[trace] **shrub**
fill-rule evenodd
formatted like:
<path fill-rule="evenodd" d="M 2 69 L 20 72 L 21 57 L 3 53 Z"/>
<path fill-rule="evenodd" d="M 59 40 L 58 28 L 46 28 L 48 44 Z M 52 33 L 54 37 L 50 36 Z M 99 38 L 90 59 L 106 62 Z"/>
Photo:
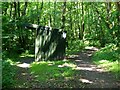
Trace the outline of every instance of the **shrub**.
<path fill-rule="evenodd" d="M 5 59 L 2 63 L 2 88 L 12 88 L 14 85 L 15 81 L 14 80 L 15 72 L 15 68 L 12 64 L 11 66 L 11 62 L 6 60 Z"/>
<path fill-rule="evenodd" d="M 120 49 L 114 44 L 111 44 L 107 45 L 103 48 L 102 48 L 93 54 L 92 58 L 93 62 L 97 64 L 99 66 L 104 68 L 105 70 L 110 71 L 114 73 L 115 73 L 116 77 L 119 78 L 120 70 L 120 66 L 119 68 L 120 62 Z"/>

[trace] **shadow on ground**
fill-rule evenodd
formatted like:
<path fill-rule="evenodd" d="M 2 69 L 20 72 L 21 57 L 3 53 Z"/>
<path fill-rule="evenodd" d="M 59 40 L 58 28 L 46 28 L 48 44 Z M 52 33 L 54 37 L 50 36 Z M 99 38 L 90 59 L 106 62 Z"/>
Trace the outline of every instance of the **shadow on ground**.
<path fill-rule="evenodd" d="M 68 57 L 67 59 L 69 59 L 73 61 L 75 61 L 76 65 L 77 65 L 76 70 L 80 71 L 80 73 L 81 75 L 76 78 L 78 78 L 84 83 L 87 85 L 84 87 L 89 88 L 116 88 L 120 87 L 120 82 L 119 84 L 115 78 L 115 77 L 116 76 L 111 73 L 106 71 L 102 68 L 99 67 L 92 62 L 91 57 L 94 52 L 98 50 L 98 49 L 93 47 L 89 47 L 87 48 L 83 51 L 75 54 Z"/>
<path fill-rule="evenodd" d="M 80 88 L 118 88 L 120 85 L 120 83 L 117 82 L 114 75 L 112 73 L 108 72 L 107 72 L 102 68 L 99 67 L 92 62 L 91 57 L 94 52 L 98 50 L 97 48 L 91 47 L 86 47 L 84 51 L 78 52 L 73 55 L 66 57 L 66 59 L 71 61 L 75 63 L 76 66 L 75 69 L 77 72 L 75 76 L 74 75 L 72 80 L 64 80 L 58 81 L 52 80 L 48 82 L 42 83 L 36 79 L 35 79 L 36 77 L 32 75 L 29 71 L 29 66 L 33 61 L 34 63 L 34 57 L 25 57 L 20 59 L 20 61 L 17 66 L 18 66 L 19 70 L 18 70 L 16 78 L 19 83 L 20 84 L 15 86 L 18 88 L 31 88 L 39 88 L 44 87 L 42 88 L 48 87 L 46 88 L 51 87 L 55 88 L 58 87 L 63 87 Z M 53 86 L 50 86 L 51 85 Z"/>

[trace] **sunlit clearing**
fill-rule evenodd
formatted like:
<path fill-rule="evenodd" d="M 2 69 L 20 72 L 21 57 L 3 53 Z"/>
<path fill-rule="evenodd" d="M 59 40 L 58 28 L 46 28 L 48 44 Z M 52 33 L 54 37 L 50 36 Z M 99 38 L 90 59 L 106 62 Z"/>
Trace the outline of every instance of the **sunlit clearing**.
<path fill-rule="evenodd" d="M 62 60 L 65 61 L 69 61 L 66 59 Z"/>
<path fill-rule="evenodd" d="M 70 55 L 70 58 L 78 57 L 80 55 Z"/>
<path fill-rule="evenodd" d="M 96 71 L 100 72 L 104 72 L 106 71 L 102 69 L 98 69 L 97 67 L 79 67 L 75 68 L 75 70 L 79 70 L 92 71 Z"/>
<path fill-rule="evenodd" d="M 84 83 L 89 83 L 90 84 L 94 82 L 91 81 L 86 79 L 82 79 L 82 78 L 78 80 L 82 81 Z"/>
<path fill-rule="evenodd" d="M 58 67 L 70 67 L 75 68 L 77 66 L 75 64 L 69 63 L 65 63 L 61 65 L 58 65 Z"/>
<path fill-rule="evenodd" d="M 36 64 L 46 64 L 50 66 L 55 64 L 55 62 L 51 61 L 42 61 L 38 62 L 33 62 L 30 66 L 34 65 L 34 64 L 38 65 Z"/>
<path fill-rule="evenodd" d="M 96 50 L 97 52 L 98 49 L 94 47 L 85 47 L 85 49 Z"/>
<path fill-rule="evenodd" d="M 26 63 L 22 63 L 24 64 L 19 64 L 16 66 L 23 68 L 29 68 L 30 66 L 30 64 Z"/>
<path fill-rule="evenodd" d="M 88 67 L 77 67 L 76 70 L 83 70 L 92 71 L 92 68 Z"/>
<path fill-rule="evenodd" d="M 102 64 L 103 63 L 109 63 L 109 61 L 107 60 L 101 60 L 98 62 Z"/>
<path fill-rule="evenodd" d="M 31 73 L 35 75 L 38 75 L 37 79 L 42 82 L 46 81 L 44 80 L 49 80 L 47 81 L 52 80 L 60 80 L 62 78 L 63 79 L 65 77 L 72 77 L 75 73 L 74 67 L 75 67 L 74 63 L 69 63 L 71 62 L 67 63 L 61 60 L 59 61 L 47 61 L 33 62 L 30 66 Z M 62 67 L 64 68 L 59 68 Z M 66 78 L 69 79 L 71 78 Z"/>
<path fill-rule="evenodd" d="M 119 65 L 118 61 L 113 61 L 115 62 L 106 60 L 102 60 L 98 62 L 96 63 L 98 63 L 100 67 L 104 67 L 105 69 L 105 70 L 109 71 L 116 72 L 120 71 L 120 65 L 119 67 L 120 63 Z"/>
<path fill-rule="evenodd" d="M 24 54 L 20 55 L 20 57 L 34 57 L 34 55 L 30 54 Z"/>
<path fill-rule="evenodd" d="M 74 61 L 80 62 L 83 60 L 76 60 Z"/>

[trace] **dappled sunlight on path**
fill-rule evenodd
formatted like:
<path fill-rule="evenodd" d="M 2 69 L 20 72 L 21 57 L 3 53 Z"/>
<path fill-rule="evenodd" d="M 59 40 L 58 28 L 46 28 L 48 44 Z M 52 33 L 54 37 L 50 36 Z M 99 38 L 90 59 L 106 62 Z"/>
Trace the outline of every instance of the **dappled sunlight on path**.
<path fill-rule="evenodd" d="M 80 52 L 75 54 L 76 55 L 72 55 L 67 58 L 68 59 L 75 61 L 75 62 L 77 65 L 77 67 L 75 69 L 79 71 L 80 71 L 81 75 L 76 78 L 79 78 L 79 80 L 86 84 L 86 89 L 87 87 L 90 88 L 117 88 L 120 83 L 117 83 L 115 79 L 115 75 L 114 75 L 111 73 L 106 71 L 105 69 L 101 68 L 94 64 L 93 63 L 91 60 L 91 56 L 94 52 L 98 50 L 97 48 L 91 47 L 87 47 L 86 46 L 85 51 Z"/>
<path fill-rule="evenodd" d="M 29 68 L 31 63 L 35 61 L 34 57 L 24 57 L 20 59 L 18 63 L 17 61 L 17 66 L 23 68 Z"/>
<path fill-rule="evenodd" d="M 18 71 L 16 76 L 17 80 L 19 83 L 20 84 L 15 86 L 17 87 L 24 88 L 30 88 L 30 87 L 34 88 L 49 87 L 46 85 L 51 85 L 51 84 L 48 83 L 53 83 L 52 85 L 57 83 L 59 87 L 60 82 L 62 86 L 60 87 L 64 87 L 65 82 L 71 84 L 72 88 L 74 85 L 76 88 L 80 88 L 80 86 L 83 86 L 85 88 L 118 88 L 116 87 L 120 86 L 120 83 L 117 82 L 114 75 L 112 73 L 108 72 L 104 69 L 100 67 L 99 67 L 92 62 L 91 57 L 94 52 L 98 50 L 97 48 L 91 47 L 86 47 L 84 51 L 78 52 L 76 54 L 68 56 L 64 61 L 63 59 L 63 63 L 59 64 L 56 64 L 57 67 L 55 68 L 55 62 L 48 63 L 48 67 L 51 67 L 51 69 L 49 68 L 47 68 L 51 70 L 55 69 L 58 70 L 59 71 L 55 74 L 60 74 L 61 71 L 62 73 L 62 69 L 67 67 L 72 68 L 74 68 L 70 70 L 74 71 L 73 70 L 77 71 L 73 77 L 72 81 L 69 81 L 68 78 L 70 77 L 65 77 L 65 80 L 64 78 L 60 81 L 56 81 L 52 82 L 52 79 L 51 78 L 51 82 L 49 82 L 44 83 L 44 86 L 38 79 L 34 79 L 37 77 L 29 72 L 30 66 L 30 64 L 34 62 L 34 58 L 30 58 L 26 57 L 27 58 L 21 58 L 19 62 L 17 62 L 16 66 L 18 67 Z M 41 68 L 40 65 L 41 65 L 39 61 L 37 65 L 36 63 L 36 68 L 37 66 Z M 67 62 L 67 61 L 71 61 L 73 62 L 72 64 L 68 63 Z M 46 63 L 45 66 L 47 65 Z M 66 59 L 66 63 L 65 61 Z"/>
<path fill-rule="evenodd" d="M 16 73 L 16 83 L 15 88 L 29 88 L 30 84 L 33 80 L 33 76 L 29 73 L 30 64 L 34 62 L 35 61 L 34 57 L 23 57 L 21 58 L 20 58 L 19 62 L 16 62 L 16 67 L 17 65 L 18 71 Z"/>

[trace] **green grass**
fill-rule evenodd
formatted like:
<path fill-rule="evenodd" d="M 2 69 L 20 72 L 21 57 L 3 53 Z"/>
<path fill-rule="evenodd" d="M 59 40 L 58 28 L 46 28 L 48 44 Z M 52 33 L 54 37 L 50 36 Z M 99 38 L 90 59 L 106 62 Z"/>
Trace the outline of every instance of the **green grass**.
<path fill-rule="evenodd" d="M 116 76 L 118 79 L 120 75 L 120 49 L 117 47 L 115 46 L 117 45 L 111 44 L 110 45 L 106 45 L 106 47 L 102 48 L 98 51 L 95 53 L 94 54 L 92 57 L 94 63 L 101 67 L 102 67 L 107 71 L 113 72 Z"/>
<path fill-rule="evenodd" d="M 17 63 L 19 61 L 21 57 L 33 57 L 33 55 L 32 54 L 28 54 L 30 53 L 26 51 L 26 52 L 21 54 L 21 55 L 16 54 L 18 53 L 14 53 L 16 52 L 10 53 L 6 51 L 5 50 L 2 54 L 2 87 L 3 89 L 8 88 L 14 88 L 16 81 L 15 77 L 17 69 L 16 65 L 16 61 Z"/>
<path fill-rule="evenodd" d="M 41 81 L 50 80 L 54 79 L 57 80 L 61 79 L 62 77 L 62 79 L 67 78 L 67 77 L 72 78 L 75 73 L 74 67 L 75 69 L 76 65 L 68 61 L 42 61 L 40 62 L 35 62 L 31 64 L 31 68 L 29 69 L 31 69 L 31 73 L 32 73 L 38 76 L 37 79 Z"/>
<path fill-rule="evenodd" d="M 56 61 L 46 61 L 34 62 L 31 64 L 30 71 L 36 78 L 36 80 L 38 80 L 43 87 L 43 83 L 44 84 L 46 85 L 45 88 L 47 85 L 48 83 L 48 87 L 63 87 L 63 88 L 66 87 L 64 88 L 76 87 L 78 85 L 81 85 L 77 87 L 82 87 L 83 85 L 79 82 L 79 80 L 76 79 L 75 76 L 80 74 L 81 73 L 75 70 L 76 65 L 72 62 L 68 60 L 58 60 Z M 78 81 L 79 83 L 76 85 L 72 83 L 75 81 L 77 82 Z M 55 83 L 55 86 L 54 85 Z"/>
<path fill-rule="evenodd" d="M 35 55 L 30 53 L 27 49 L 25 52 L 19 55 L 19 57 L 34 57 Z"/>

